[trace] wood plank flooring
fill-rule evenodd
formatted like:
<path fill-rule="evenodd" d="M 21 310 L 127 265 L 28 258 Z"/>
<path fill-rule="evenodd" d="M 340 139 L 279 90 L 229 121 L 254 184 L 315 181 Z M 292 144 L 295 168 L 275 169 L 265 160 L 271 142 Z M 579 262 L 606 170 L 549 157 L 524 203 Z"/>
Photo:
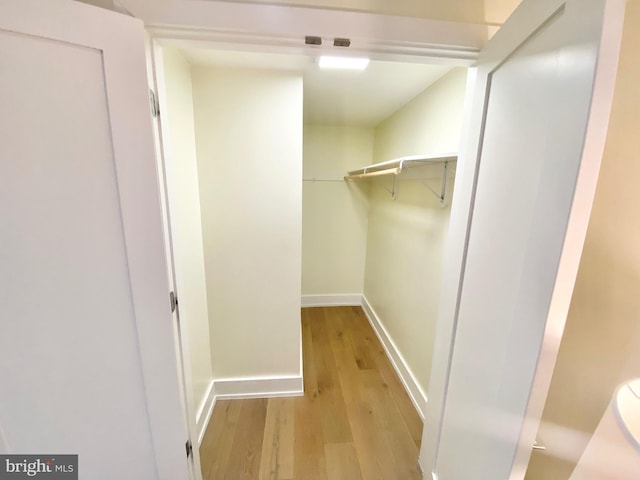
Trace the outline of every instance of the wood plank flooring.
<path fill-rule="evenodd" d="M 422 427 L 422 422 L 360 307 L 329 307 L 302 309 L 303 354 L 305 395 L 301 397 L 233 400 L 221 400 L 216 403 L 212 417 L 200 448 L 203 480 L 418 480 L 422 479 L 417 463 Z"/>

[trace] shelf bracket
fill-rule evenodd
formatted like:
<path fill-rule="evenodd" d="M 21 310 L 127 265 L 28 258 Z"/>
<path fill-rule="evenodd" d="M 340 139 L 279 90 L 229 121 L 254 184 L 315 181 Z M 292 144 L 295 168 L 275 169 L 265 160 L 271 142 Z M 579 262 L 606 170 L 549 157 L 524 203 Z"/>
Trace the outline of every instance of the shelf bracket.
<path fill-rule="evenodd" d="M 445 206 L 446 188 L 448 168 L 448 161 L 443 162 L 443 163 L 443 169 L 441 181 L 441 187 L 440 192 L 438 192 L 428 184 L 423 182 L 423 185 L 427 187 L 439 200 L 441 206 Z"/>
<path fill-rule="evenodd" d="M 393 175 L 393 182 L 391 185 L 391 191 L 387 188 L 384 189 L 391 194 L 391 198 L 395 200 L 398 196 L 398 175 L 397 173 Z"/>

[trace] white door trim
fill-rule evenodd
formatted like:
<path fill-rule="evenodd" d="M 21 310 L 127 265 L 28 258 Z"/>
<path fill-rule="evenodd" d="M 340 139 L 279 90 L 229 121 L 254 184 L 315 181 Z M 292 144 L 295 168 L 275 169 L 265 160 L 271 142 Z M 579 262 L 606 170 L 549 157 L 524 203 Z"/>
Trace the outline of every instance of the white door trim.
<path fill-rule="evenodd" d="M 366 53 L 374 59 L 468 66 L 474 61 L 489 37 L 492 27 L 482 24 L 474 24 L 330 9 L 237 2 L 183 0 L 179 2 L 147 2 L 140 0 L 120 0 L 121 4 L 137 17 L 143 19 L 152 36 L 157 39 L 170 40 L 173 46 L 205 47 L 214 44 L 220 48 L 313 55 L 329 51 L 353 55 Z M 336 49 L 332 44 L 335 37 L 347 37 L 353 41 L 348 49 Z M 323 40 L 323 46 L 306 46 L 303 39 L 307 35 L 321 36 Z"/>
<path fill-rule="evenodd" d="M 159 179 L 159 189 L 162 206 L 166 255 L 169 268 L 168 276 L 171 289 L 174 293 L 178 303 L 179 292 L 177 287 L 173 229 L 169 196 L 169 181 L 167 176 L 166 153 L 170 151 L 167 130 L 167 119 L 159 113 L 153 122 L 154 138 Z M 174 327 L 175 348 L 177 352 L 178 372 L 180 381 L 182 406 L 184 413 L 188 436 L 193 446 L 200 444 L 204 432 L 199 433 L 200 417 L 192 407 L 195 403 L 193 396 L 193 386 L 190 349 L 185 326 L 187 321 L 180 317 L 180 306 L 178 305 L 172 315 Z M 164 73 L 164 62 L 161 50 L 147 34 L 147 42 L 145 46 L 147 57 L 147 67 L 148 81 L 156 95 L 156 101 L 160 112 L 167 112 L 165 93 L 166 89 Z M 191 480 L 201 480 L 202 476 L 199 449 L 194 447 L 189 465 Z"/>

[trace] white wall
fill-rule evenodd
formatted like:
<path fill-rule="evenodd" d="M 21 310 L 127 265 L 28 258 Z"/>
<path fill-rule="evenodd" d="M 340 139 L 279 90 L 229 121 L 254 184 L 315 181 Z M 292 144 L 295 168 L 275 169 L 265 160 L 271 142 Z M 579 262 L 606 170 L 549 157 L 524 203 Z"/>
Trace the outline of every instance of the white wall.
<path fill-rule="evenodd" d="M 394 201 L 385 189 L 390 187 L 389 179 L 374 182 L 370 201 L 364 294 L 383 324 L 422 391 L 426 394 L 430 375 L 432 348 L 440 290 L 442 251 L 448 228 L 449 207 L 442 208 L 434 195 L 416 180 L 400 181 L 398 198 Z M 466 80 L 466 69 L 456 69 L 449 73 L 376 128 L 373 161 L 378 162 L 408 155 L 457 151 L 461 126 Z M 427 180 L 439 191 L 439 178 Z M 452 183 L 451 179 L 448 183 L 448 202 L 450 202 Z M 439 175 L 440 169 L 431 169 L 433 175 Z"/>
<path fill-rule="evenodd" d="M 459 142 L 463 106 L 466 82 L 466 69 L 456 68 L 447 74 L 378 126 L 375 132 L 374 163 L 402 156 L 424 153 L 431 153 L 457 151 Z"/>
<path fill-rule="evenodd" d="M 177 50 L 166 48 L 162 50 L 162 57 L 165 91 L 158 93 L 163 100 L 162 111 L 164 153 L 172 242 L 182 335 L 186 337 L 189 355 L 185 360 L 191 377 L 192 389 L 191 395 L 192 409 L 198 421 L 205 403 L 208 390 L 213 379 L 212 375 L 209 324 L 199 192 L 198 170 L 195 147 L 195 137 L 190 66 Z"/>
<path fill-rule="evenodd" d="M 197 157 L 200 177 L 200 192 L 212 354 L 213 375 L 217 379 L 300 375 L 301 328 L 300 319 L 301 269 L 302 149 L 302 78 L 294 74 L 257 70 L 194 68 L 192 72 Z"/>
<path fill-rule="evenodd" d="M 370 164 L 373 156 L 373 128 L 309 125 L 304 126 L 303 202 L 302 295 L 363 294 L 368 214 L 368 185 L 364 183 L 345 182 L 343 178 L 346 172 Z"/>

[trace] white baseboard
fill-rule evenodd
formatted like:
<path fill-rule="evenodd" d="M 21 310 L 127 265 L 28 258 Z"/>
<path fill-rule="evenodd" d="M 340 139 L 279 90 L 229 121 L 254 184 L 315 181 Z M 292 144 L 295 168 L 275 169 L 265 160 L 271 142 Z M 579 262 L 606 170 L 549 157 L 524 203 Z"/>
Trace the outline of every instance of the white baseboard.
<path fill-rule="evenodd" d="M 303 379 L 301 374 L 294 376 L 272 377 L 254 377 L 238 378 L 218 379 L 214 381 L 215 394 L 216 400 L 223 399 L 256 398 L 281 397 L 284 396 L 302 396 L 304 393 L 303 388 Z"/>
<path fill-rule="evenodd" d="M 214 382 L 211 381 L 207 390 L 206 396 L 196 416 L 196 425 L 198 436 L 198 445 L 201 444 L 212 414 L 216 399 Z"/>
<path fill-rule="evenodd" d="M 207 393 L 207 399 L 203 404 L 197 417 L 198 441 L 201 442 L 211 417 L 215 402 L 220 399 L 265 398 L 273 397 L 300 396 L 304 395 L 303 379 L 302 375 L 277 377 L 252 377 L 226 378 L 214 380 Z M 383 346 L 388 357 L 420 416 L 424 421 L 427 399 L 426 395 L 419 386 L 413 374 L 375 312 L 364 295 L 355 294 L 351 295 L 311 295 L 302 297 L 302 307 L 321 306 L 362 306 L 365 313 L 373 329 Z"/>
<path fill-rule="evenodd" d="M 203 402 L 197 416 L 198 445 L 201 444 L 211 418 L 216 400 L 227 399 L 262 398 L 296 396 L 304 396 L 303 376 L 298 376 L 272 377 L 256 377 L 221 379 L 212 381 L 208 390 L 205 402 Z"/>
<path fill-rule="evenodd" d="M 302 295 L 301 300 L 301 307 L 317 307 L 340 306 L 362 306 L 362 294 L 334 294 L 332 295 Z"/>
<path fill-rule="evenodd" d="M 374 331 L 382 344 L 389 359 L 405 388 L 415 407 L 424 422 L 427 402 L 427 396 L 417 382 L 415 377 L 387 331 L 384 327 L 378 316 L 369 303 L 364 295 L 362 298 L 362 307 Z"/>

